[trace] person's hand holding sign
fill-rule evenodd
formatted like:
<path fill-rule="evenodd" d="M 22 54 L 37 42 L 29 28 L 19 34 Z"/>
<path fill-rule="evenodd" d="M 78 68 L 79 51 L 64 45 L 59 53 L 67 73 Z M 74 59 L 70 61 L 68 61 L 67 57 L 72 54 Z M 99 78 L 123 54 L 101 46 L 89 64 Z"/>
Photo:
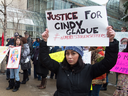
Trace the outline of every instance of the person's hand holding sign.
<path fill-rule="evenodd" d="M 46 27 L 46 31 L 44 31 L 43 35 L 42 33 L 42 37 L 46 43 L 49 36 L 49 31 Z"/>
<path fill-rule="evenodd" d="M 13 45 L 9 45 L 10 48 L 14 48 L 14 46 Z"/>
<path fill-rule="evenodd" d="M 114 38 L 116 33 L 115 32 L 110 25 L 109 27 L 108 25 L 107 30 L 107 37 L 108 37 L 110 42 L 113 42 Z"/>

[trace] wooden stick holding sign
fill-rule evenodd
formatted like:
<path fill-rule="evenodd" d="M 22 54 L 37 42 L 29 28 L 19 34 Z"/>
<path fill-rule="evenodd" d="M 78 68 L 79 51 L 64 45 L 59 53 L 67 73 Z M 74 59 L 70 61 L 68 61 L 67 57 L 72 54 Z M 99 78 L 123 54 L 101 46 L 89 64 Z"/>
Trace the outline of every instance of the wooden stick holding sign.
<path fill-rule="evenodd" d="M 83 7 L 70 9 L 46 11 L 46 16 L 47 24 L 49 31 L 49 36 L 47 44 L 51 46 L 108 46 L 109 44 L 109 39 L 108 39 L 106 34 L 107 32 L 106 27 L 107 29 L 108 24 L 106 10 L 105 6 L 93 6 L 91 7 Z"/>

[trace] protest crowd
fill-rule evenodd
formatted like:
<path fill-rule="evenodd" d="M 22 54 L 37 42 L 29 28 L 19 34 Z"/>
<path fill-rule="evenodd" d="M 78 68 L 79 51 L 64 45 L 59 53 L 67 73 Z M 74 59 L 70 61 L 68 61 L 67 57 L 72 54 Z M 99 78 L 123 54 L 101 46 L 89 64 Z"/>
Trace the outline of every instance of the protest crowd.
<path fill-rule="evenodd" d="M 120 42 L 125 45 L 125 49 L 124 47 L 120 52 L 127 53 L 128 51 L 128 40 L 127 38 L 123 38 L 119 41 L 115 38 L 116 33 L 113 28 L 112 26 L 107 26 L 106 31 L 107 29 L 107 36 L 109 40 L 109 46 L 105 47 L 105 46 L 55 46 L 49 46 L 47 45 L 49 37 L 50 37 L 50 33 L 49 29 L 47 29 L 43 32 L 42 33 L 42 38 L 38 37 L 36 39 L 32 39 L 27 31 L 25 33 L 24 31 L 24 36 L 21 35 L 17 32 L 14 33 L 14 37 L 10 38 L 7 39 L 7 43 L 6 45 L 9 49 L 5 59 L 4 59 L 7 65 L 6 74 L 6 78 L 8 85 L 6 89 L 7 90 L 12 90 L 13 92 L 17 92 L 23 84 L 26 84 L 30 80 L 29 76 L 31 76 L 31 69 L 33 65 L 34 74 L 33 78 L 39 80 L 41 84 L 37 84 L 37 88 L 41 89 L 45 89 L 47 85 L 47 78 L 49 74 L 52 81 L 53 78 L 57 79 L 56 80 L 56 85 L 57 89 L 54 94 L 54 96 L 99 96 L 99 92 L 102 91 L 107 91 L 107 87 L 109 82 L 108 75 L 110 74 L 110 70 L 116 65 L 117 59 L 121 58 L 118 56 L 119 50 L 119 42 Z M 113 93 L 113 96 L 128 96 L 128 75 L 124 73 L 122 73 L 116 72 L 116 89 Z M 55 60 L 52 56 L 52 54 L 55 54 L 59 52 L 62 52 L 64 56 L 61 61 Z M 84 60 L 85 57 L 87 52 L 90 52 L 90 61 L 89 63 Z M 19 62 L 17 63 L 17 67 L 12 66 L 13 62 L 16 62 L 19 57 Z M 127 32 L 127 28 L 123 27 L 121 29 L 122 33 L 123 33 Z M 72 13 L 75 19 L 76 18 L 77 18 L 75 14 L 77 13 Z M 24 75 L 23 76 L 21 80 L 19 74 L 20 74 Z M 49 17 L 49 19 L 53 19 L 53 17 Z M 20 54 L 18 54 L 18 50 L 20 50 Z M 127 70 L 123 68 L 119 70 Z M 52 13 L 49 13 L 49 16 L 51 16 Z M 13 50 L 11 49 L 16 48 L 18 49 Z M 96 32 L 96 29 L 92 31 Z M 101 17 L 103 16 L 98 15 Z M 120 68 L 115 67 L 118 69 Z"/>

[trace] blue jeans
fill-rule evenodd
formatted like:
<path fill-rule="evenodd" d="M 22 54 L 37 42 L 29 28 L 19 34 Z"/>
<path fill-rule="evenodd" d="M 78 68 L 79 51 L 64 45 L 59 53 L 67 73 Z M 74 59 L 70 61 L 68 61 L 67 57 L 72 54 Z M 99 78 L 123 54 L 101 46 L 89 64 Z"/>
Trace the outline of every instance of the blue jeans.
<path fill-rule="evenodd" d="M 93 90 L 91 92 L 90 90 L 89 96 L 99 96 L 100 89 L 102 85 L 95 84 L 97 85 L 93 86 Z"/>
<path fill-rule="evenodd" d="M 20 81 L 19 72 L 20 68 L 20 64 L 18 69 L 10 69 L 10 79 L 14 79 L 14 77 L 16 81 Z"/>

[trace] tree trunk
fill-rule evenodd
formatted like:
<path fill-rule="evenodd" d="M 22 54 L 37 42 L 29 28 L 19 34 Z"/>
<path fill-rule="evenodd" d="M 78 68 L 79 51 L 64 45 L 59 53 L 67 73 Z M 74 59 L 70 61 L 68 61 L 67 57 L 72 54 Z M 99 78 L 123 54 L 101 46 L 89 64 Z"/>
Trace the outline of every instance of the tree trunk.
<path fill-rule="evenodd" d="M 7 7 L 6 0 L 4 0 L 4 24 L 3 28 L 4 32 L 4 45 L 6 45 L 7 33 Z"/>

